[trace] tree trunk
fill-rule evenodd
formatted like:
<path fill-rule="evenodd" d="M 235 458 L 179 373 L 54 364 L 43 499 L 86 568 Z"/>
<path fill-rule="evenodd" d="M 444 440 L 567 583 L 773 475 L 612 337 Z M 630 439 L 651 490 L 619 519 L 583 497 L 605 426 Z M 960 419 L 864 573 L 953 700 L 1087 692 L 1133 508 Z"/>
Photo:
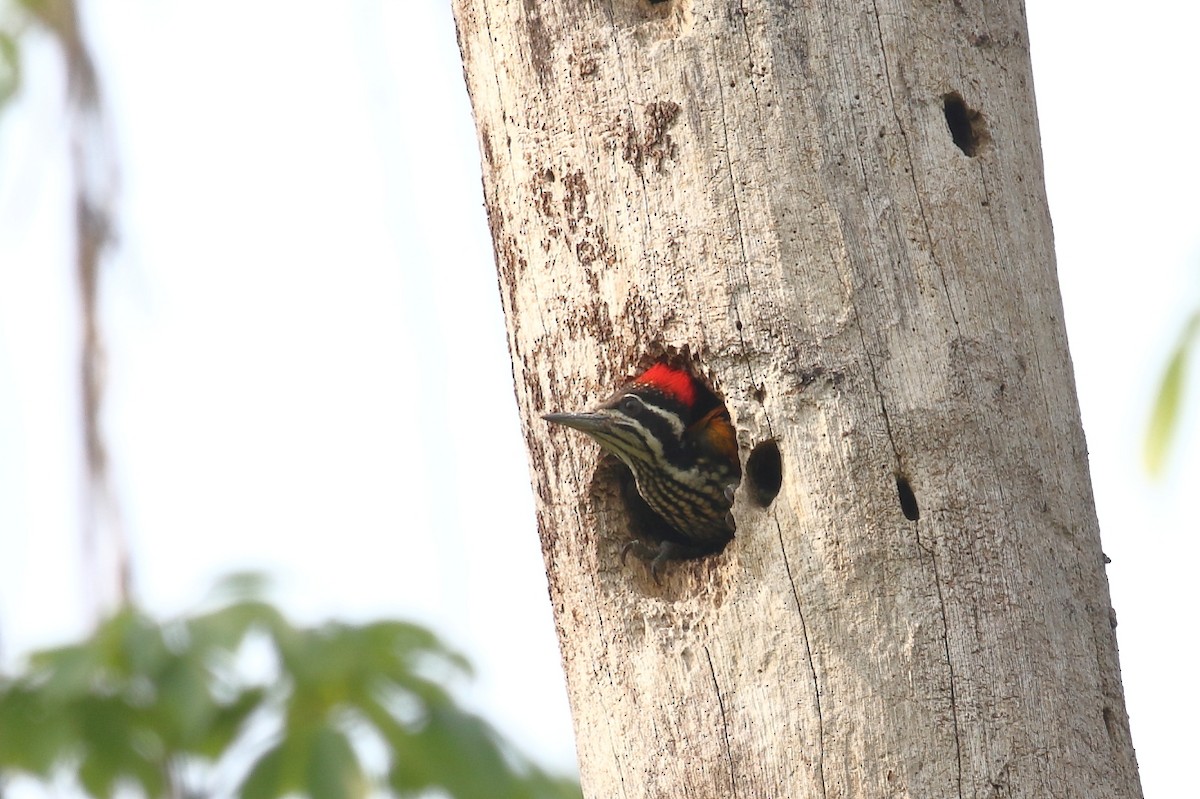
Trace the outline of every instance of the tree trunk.
<path fill-rule="evenodd" d="M 1123 700 L 1109 597 L 1055 272 L 1023 9 L 1020 0 L 783 2 L 776 0 L 454 0 L 459 38 L 483 156 L 484 183 L 521 413 L 530 452 L 539 526 L 574 714 L 584 789 L 588 797 L 1137 797 L 1140 789 Z M 735 503 L 736 538 L 720 556 L 669 565 L 659 587 L 641 563 L 620 561 L 629 523 L 594 444 L 576 433 L 546 425 L 540 413 L 591 407 L 647 364 L 663 355 L 687 359 L 728 402 L 744 460 L 756 452 Z M 782 490 L 768 503 L 771 477 L 771 441 L 782 458 Z"/>

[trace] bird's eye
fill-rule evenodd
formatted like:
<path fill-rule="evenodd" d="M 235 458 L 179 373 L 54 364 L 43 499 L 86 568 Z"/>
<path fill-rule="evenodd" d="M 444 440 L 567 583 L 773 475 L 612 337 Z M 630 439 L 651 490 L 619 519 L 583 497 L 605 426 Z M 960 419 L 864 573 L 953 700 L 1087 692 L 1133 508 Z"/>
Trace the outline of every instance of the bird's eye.
<path fill-rule="evenodd" d="M 644 409 L 644 405 L 641 399 L 634 395 L 627 395 L 619 402 L 619 409 L 624 413 L 630 416 L 637 416 Z"/>

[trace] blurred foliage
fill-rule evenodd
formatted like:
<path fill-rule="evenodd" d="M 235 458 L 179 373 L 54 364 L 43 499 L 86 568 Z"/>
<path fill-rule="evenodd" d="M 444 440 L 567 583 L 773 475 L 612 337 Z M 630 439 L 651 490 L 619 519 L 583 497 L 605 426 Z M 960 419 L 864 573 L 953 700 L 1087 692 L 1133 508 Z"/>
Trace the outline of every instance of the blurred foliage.
<path fill-rule="evenodd" d="M 0 113 L 21 87 L 22 69 L 20 43 L 29 29 L 36 26 L 50 33 L 62 49 L 70 71 L 74 88 L 84 94 L 94 93 L 95 77 L 90 57 L 80 35 L 76 4 L 74 0 L 0 0 Z"/>
<path fill-rule="evenodd" d="M 22 67 L 20 47 L 22 35 L 29 25 L 30 17 L 24 10 L 23 5 L 11 0 L 0 0 L 0 112 L 4 111 L 8 103 L 20 88 L 22 76 Z"/>
<path fill-rule="evenodd" d="M 1144 455 L 1146 466 L 1151 475 L 1156 477 L 1162 475 L 1179 422 L 1184 391 L 1187 380 L 1187 365 L 1192 356 L 1193 348 L 1200 330 L 1200 310 L 1196 310 L 1184 327 L 1169 358 L 1153 407 L 1145 441 Z"/>
<path fill-rule="evenodd" d="M 0 773 L 24 772 L 47 782 L 68 774 L 92 797 L 110 797 L 136 787 L 144 797 L 204 797 L 219 794 L 254 799 L 301 795 L 319 799 L 424 795 L 431 790 L 462 799 L 562 799 L 581 796 L 577 782 L 548 775 L 515 752 L 486 721 L 458 706 L 443 684 L 470 672 L 468 663 L 421 626 L 394 620 L 359 625 L 331 622 L 315 627 L 296 626 L 261 598 L 253 579 L 242 577 L 224 583 L 219 601 L 203 613 L 162 623 L 129 605 L 104 620 L 89 640 L 33 654 L 20 675 L 0 678 Z"/>
<path fill-rule="evenodd" d="M 0 677 L 0 789 L 4 776 L 21 772 L 49 782 L 67 774 L 92 797 L 108 797 L 135 791 L 147 797 L 179 799 L 230 794 L 248 799 L 303 795 L 315 799 L 438 794 L 468 799 L 560 799 L 581 796 L 577 782 L 548 775 L 516 752 L 481 718 L 459 707 L 443 685 L 470 672 L 468 664 L 423 627 L 385 620 L 360 626 L 333 622 L 311 628 L 294 625 L 261 597 L 256 579 L 240 578 L 225 583 L 223 600 L 204 613 L 163 623 L 130 603 L 101 623 L 87 641 L 33 654 L 19 675 Z M 87 186 L 87 175 L 110 176 L 109 153 L 91 132 L 102 115 L 95 66 L 81 33 L 76 0 L 0 0 L 0 112 L 22 87 L 22 45 L 33 30 L 49 34 L 61 51 L 66 70 L 73 149 L 77 258 L 84 321 L 83 386 L 88 469 L 94 483 L 105 483 L 106 456 L 99 431 L 100 339 L 95 313 L 99 256 L 111 233 L 109 185 Z"/>
<path fill-rule="evenodd" d="M 21 67 L 17 31 L 9 30 L 0 20 L 0 110 L 2 110 L 15 93 L 20 84 L 21 74 Z"/>

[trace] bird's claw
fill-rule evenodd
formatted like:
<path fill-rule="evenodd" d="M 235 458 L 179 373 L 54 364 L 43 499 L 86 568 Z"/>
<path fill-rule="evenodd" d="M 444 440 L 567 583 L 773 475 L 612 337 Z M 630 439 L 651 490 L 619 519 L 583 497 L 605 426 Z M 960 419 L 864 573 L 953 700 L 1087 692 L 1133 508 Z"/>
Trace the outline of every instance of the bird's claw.
<path fill-rule="evenodd" d="M 627 557 L 631 552 L 641 560 L 648 563 L 651 574 L 656 584 L 661 585 L 661 569 L 672 557 L 674 551 L 668 542 L 659 542 L 655 545 L 639 539 L 631 539 L 622 546 L 620 556 L 622 566 L 626 565 Z"/>

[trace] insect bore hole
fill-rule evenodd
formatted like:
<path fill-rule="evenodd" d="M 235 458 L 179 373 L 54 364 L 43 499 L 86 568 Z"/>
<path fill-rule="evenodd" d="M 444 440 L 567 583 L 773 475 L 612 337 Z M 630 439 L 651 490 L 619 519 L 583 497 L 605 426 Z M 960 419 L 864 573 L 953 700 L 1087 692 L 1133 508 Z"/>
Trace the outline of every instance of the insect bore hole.
<path fill-rule="evenodd" d="M 917 499 L 909 481 L 904 475 L 896 474 L 896 485 L 900 504 L 903 514 L 908 521 L 915 521 L 919 520 L 920 514 Z"/>

